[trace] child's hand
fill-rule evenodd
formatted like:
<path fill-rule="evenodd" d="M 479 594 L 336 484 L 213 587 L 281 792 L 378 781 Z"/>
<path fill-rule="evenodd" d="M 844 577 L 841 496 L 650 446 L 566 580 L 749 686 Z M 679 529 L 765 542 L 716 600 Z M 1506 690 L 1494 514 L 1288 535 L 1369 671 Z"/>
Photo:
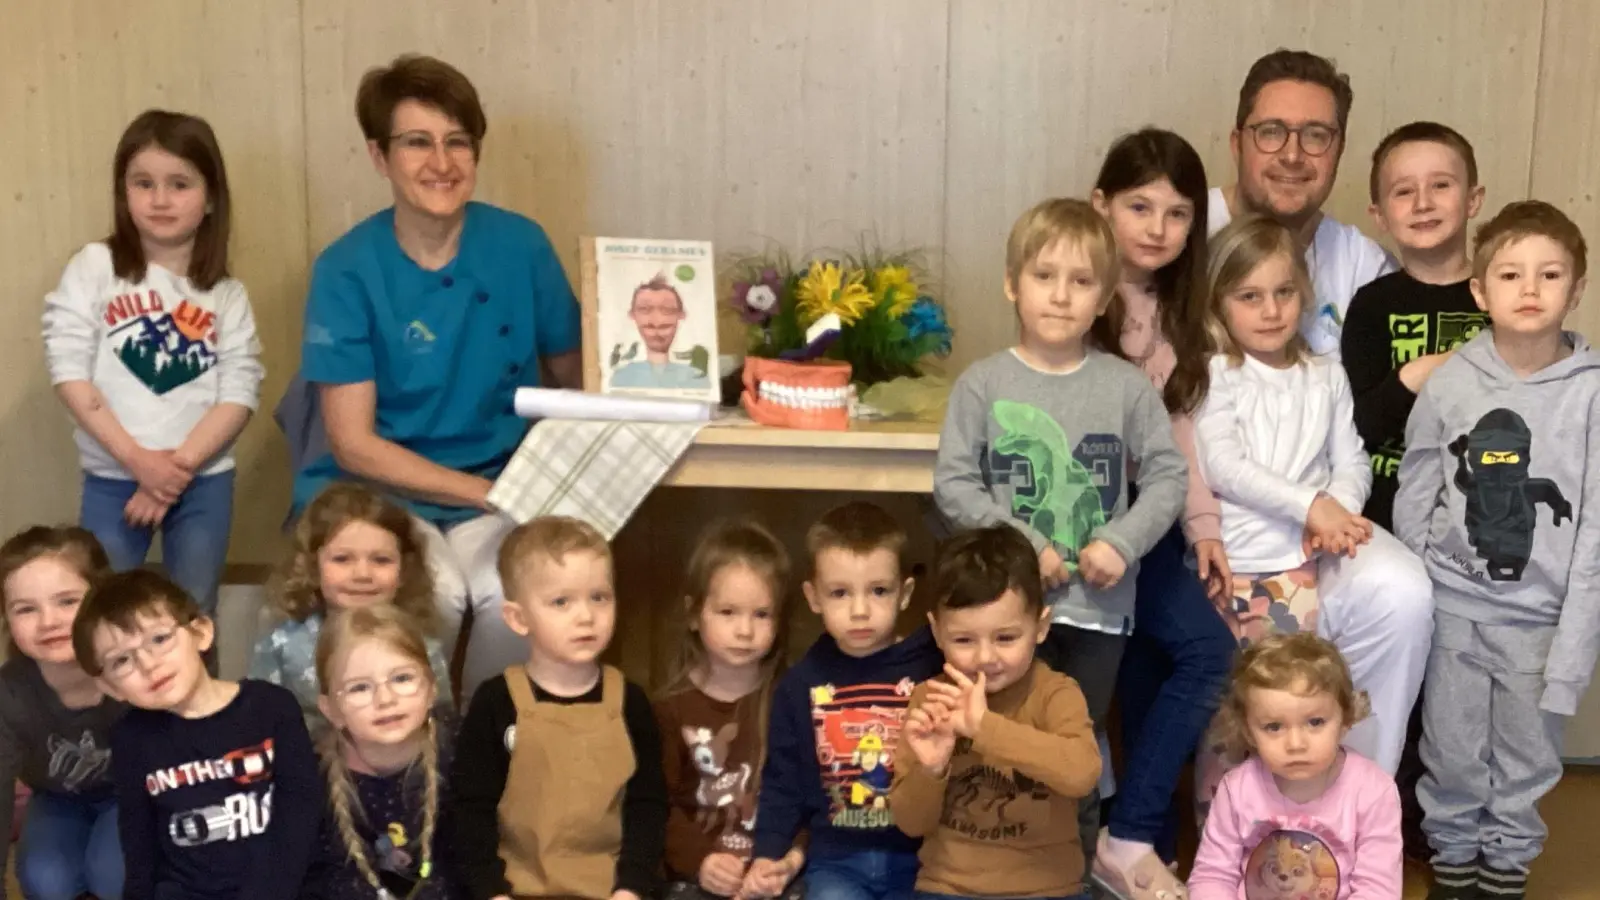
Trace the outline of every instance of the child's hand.
<path fill-rule="evenodd" d="M 168 504 L 175 502 L 188 485 L 194 473 L 180 464 L 172 451 L 154 451 L 140 447 L 132 453 L 125 464 L 140 486 L 156 499 Z"/>
<path fill-rule="evenodd" d="M 1398 372 L 1398 376 L 1404 386 L 1413 394 L 1418 393 L 1434 371 L 1453 356 L 1454 350 L 1441 353 L 1431 354 L 1415 358 L 1401 366 Z"/>
<path fill-rule="evenodd" d="M 610 900 L 642 900 L 637 893 L 630 890 L 622 889 L 617 889 L 612 894 Z"/>
<path fill-rule="evenodd" d="M 1107 589 L 1116 585 L 1126 572 L 1126 562 L 1118 551 L 1106 542 L 1099 540 L 1093 540 L 1080 551 L 1078 559 L 1079 571 L 1086 583 L 1100 589 Z"/>
<path fill-rule="evenodd" d="M 1303 539 L 1303 547 L 1308 557 L 1317 552 L 1340 553 L 1346 542 L 1344 538 L 1352 526 L 1355 517 L 1336 500 L 1326 493 L 1318 493 L 1308 512 Z"/>
<path fill-rule="evenodd" d="M 934 702 L 925 702 L 909 712 L 902 728 L 902 737 L 921 765 L 930 772 L 941 773 L 948 765 L 953 752 L 956 739 L 947 703 L 938 698 L 932 698 Z"/>
<path fill-rule="evenodd" d="M 708 893 L 723 897 L 732 897 L 741 890 L 746 868 L 744 861 L 740 857 L 724 852 L 707 854 L 700 867 L 698 877 L 699 886 Z"/>
<path fill-rule="evenodd" d="M 1206 586 L 1207 597 L 1215 602 L 1226 596 L 1230 592 L 1232 584 L 1231 568 L 1220 539 L 1205 539 L 1197 542 L 1193 545 L 1200 579 Z"/>
<path fill-rule="evenodd" d="M 1063 557 L 1057 552 L 1053 546 L 1047 546 L 1039 555 L 1040 572 L 1044 587 L 1048 590 L 1058 587 L 1068 576 Z"/>
<path fill-rule="evenodd" d="M 1337 546 L 1336 552 L 1352 558 L 1356 557 L 1357 547 L 1370 541 L 1372 536 L 1373 526 L 1372 522 L 1364 516 L 1358 515 L 1352 515 L 1349 523 L 1340 536 Z"/>
<path fill-rule="evenodd" d="M 933 681 L 928 682 L 929 698 L 948 708 L 950 726 L 957 736 L 973 739 L 977 736 L 983 717 L 987 713 L 986 676 L 980 671 L 976 681 L 969 678 L 957 668 L 947 663 L 943 669 L 951 682 Z"/>
<path fill-rule="evenodd" d="M 141 487 L 137 490 L 125 506 L 124 517 L 128 524 L 137 527 L 154 527 L 160 524 L 170 509 L 170 504 L 158 500 Z"/>
<path fill-rule="evenodd" d="M 740 892 L 740 897 L 751 898 L 769 898 L 781 895 L 798 870 L 798 866 L 793 864 L 787 855 L 783 860 L 759 859 L 752 861 L 746 874 Z"/>
<path fill-rule="evenodd" d="M 1352 515 L 1345 523 L 1326 535 L 1320 536 L 1313 533 L 1309 525 L 1303 533 L 1302 550 L 1309 559 L 1316 554 L 1325 552 L 1334 555 L 1355 556 L 1357 547 L 1370 541 L 1372 533 L 1372 522 L 1363 516 Z"/>

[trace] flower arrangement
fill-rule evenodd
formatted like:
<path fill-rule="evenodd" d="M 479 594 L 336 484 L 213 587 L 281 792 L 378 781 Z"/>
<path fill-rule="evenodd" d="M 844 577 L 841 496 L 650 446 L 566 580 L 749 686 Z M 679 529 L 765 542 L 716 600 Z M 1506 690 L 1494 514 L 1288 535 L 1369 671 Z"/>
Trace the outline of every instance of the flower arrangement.
<path fill-rule="evenodd" d="M 858 255 L 835 258 L 818 257 L 796 266 L 782 253 L 741 259 L 733 263 L 729 304 L 747 328 L 749 356 L 798 360 L 825 357 L 851 363 L 854 382 L 869 385 L 900 377 L 920 377 L 926 358 L 948 356 L 953 336 L 943 306 L 923 289 L 928 279 L 915 254 L 890 254 L 864 248 Z M 806 330 L 830 313 L 839 319 L 839 331 L 809 343 Z"/>

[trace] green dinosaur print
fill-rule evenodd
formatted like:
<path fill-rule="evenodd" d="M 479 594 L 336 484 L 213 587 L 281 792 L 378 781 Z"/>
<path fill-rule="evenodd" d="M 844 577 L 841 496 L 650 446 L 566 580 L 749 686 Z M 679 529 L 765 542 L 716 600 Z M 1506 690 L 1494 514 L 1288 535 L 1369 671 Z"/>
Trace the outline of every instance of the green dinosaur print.
<path fill-rule="evenodd" d="M 1090 472 L 1074 457 L 1066 435 L 1051 416 L 1028 404 L 999 400 L 993 404 L 993 414 L 1003 433 L 991 446 L 997 456 L 1025 459 L 1032 469 L 1032 490 L 1019 488 L 1013 491 L 1012 513 L 1050 539 L 1074 572 L 1078 552 L 1088 541 L 1091 534 L 1106 523 L 1100 492 Z"/>

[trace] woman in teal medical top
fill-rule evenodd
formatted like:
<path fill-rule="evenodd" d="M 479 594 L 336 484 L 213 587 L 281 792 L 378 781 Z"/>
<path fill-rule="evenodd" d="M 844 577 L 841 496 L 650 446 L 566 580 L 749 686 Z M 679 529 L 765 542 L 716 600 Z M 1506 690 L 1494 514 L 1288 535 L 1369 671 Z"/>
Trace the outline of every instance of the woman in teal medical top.
<path fill-rule="evenodd" d="M 526 657 L 526 644 L 501 622 L 502 589 L 495 568 L 498 546 L 513 523 L 488 508 L 486 494 L 527 430 L 511 405 L 516 387 L 546 384 L 575 388 L 581 381 L 579 308 L 544 229 L 527 217 L 471 200 L 486 123 L 475 88 L 458 70 L 435 58 L 404 56 L 363 76 L 355 107 L 373 165 L 392 184 L 393 204 L 356 225 L 322 252 L 313 266 L 305 317 L 301 375 L 317 390 L 330 452 L 307 460 L 296 475 L 293 500 L 296 512 L 333 479 L 362 479 L 408 504 L 421 526 L 436 579 L 445 646 L 452 646 L 469 603 L 474 613 L 462 681 L 463 701 L 484 680 Z"/>

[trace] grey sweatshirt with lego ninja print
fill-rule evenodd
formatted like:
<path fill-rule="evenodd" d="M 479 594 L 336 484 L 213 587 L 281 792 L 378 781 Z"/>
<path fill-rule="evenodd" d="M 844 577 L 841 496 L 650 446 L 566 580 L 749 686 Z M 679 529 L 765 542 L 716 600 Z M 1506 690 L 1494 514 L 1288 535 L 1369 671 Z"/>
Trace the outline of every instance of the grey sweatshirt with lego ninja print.
<path fill-rule="evenodd" d="M 1571 716 L 1590 680 L 1600 645 L 1600 357 L 1580 334 L 1565 333 L 1571 355 L 1525 378 L 1517 375 L 1496 351 L 1492 331 L 1487 330 L 1463 346 L 1428 379 L 1409 418 L 1394 515 L 1395 534 L 1422 557 L 1435 586 L 1437 609 L 1481 624 L 1558 626 L 1544 671 L 1546 686 L 1540 708 Z"/>
<path fill-rule="evenodd" d="M 934 496 L 941 513 L 960 529 L 1008 523 L 1025 533 L 1039 553 L 1052 545 L 1075 573 L 1079 553 L 1090 541 L 1103 540 L 1127 562 L 1126 575 L 1105 591 L 1088 586 L 1076 573 L 1048 596 L 1056 621 L 1122 634 L 1132 627 L 1135 582 L 1139 561 L 1171 527 L 1184 507 L 1188 465 L 1175 444 L 1163 400 L 1138 366 L 1091 348 L 1079 368 L 1067 373 L 1047 373 L 1030 367 L 1008 349 L 971 364 L 954 385 L 943 425 L 934 477 Z M 1136 467 L 1139 498 L 1131 506 L 1127 488 L 1129 466 Z"/>

